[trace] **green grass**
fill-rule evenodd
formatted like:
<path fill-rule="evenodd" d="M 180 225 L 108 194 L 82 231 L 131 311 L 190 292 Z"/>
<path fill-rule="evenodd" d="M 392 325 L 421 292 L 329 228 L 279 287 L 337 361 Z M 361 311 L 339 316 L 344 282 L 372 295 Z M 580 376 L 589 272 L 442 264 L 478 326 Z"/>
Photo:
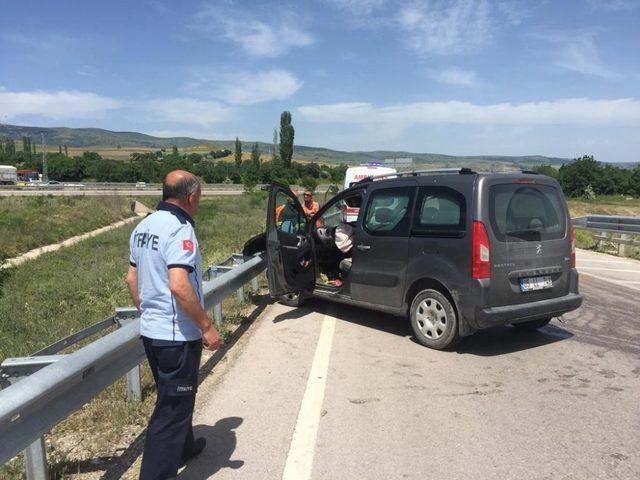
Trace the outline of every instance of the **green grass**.
<path fill-rule="evenodd" d="M 87 240 L 68 248 L 44 255 L 11 270 L 0 292 L 0 360 L 7 357 L 27 355 L 69 334 L 79 330 L 112 314 L 115 307 L 131 305 L 123 278 L 128 266 L 128 238 L 134 226 L 130 225 Z M 146 423 L 154 402 L 152 379 L 146 366 L 143 370 L 144 397 L 142 403 L 126 404 L 124 381 L 119 381 L 54 429 L 49 438 L 51 442 L 48 453 L 55 478 L 63 478 L 79 468 L 77 463 L 103 455 L 114 455 L 113 446 L 129 431 L 139 429 Z M 207 198 L 202 200 L 200 211 L 196 218 L 196 232 L 201 245 L 204 266 L 226 259 L 231 253 L 240 251 L 245 241 L 251 236 L 264 230 L 266 211 L 266 200 L 263 193 L 253 195 Z M 224 302 L 225 323 L 240 323 L 243 307 L 233 296 Z M 22 459 L 17 458 L 4 467 L 0 467 L 0 479 L 23 478 Z M 223 326 L 223 336 L 228 329 Z"/>
<path fill-rule="evenodd" d="M 128 197 L 92 197 L 52 196 L 19 197 L 0 197 L 0 253 L 7 257 L 13 257 L 35 248 L 54 243 L 102 227 L 131 216 Z"/>
<path fill-rule="evenodd" d="M 592 200 L 576 198 L 571 198 L 567 200 L 571 216 L 574 217 L 592 214 L 611 215 L 619 215 L 640 216 L 640 198 L 634 198 L 626 196 L 599 196 Z"/>

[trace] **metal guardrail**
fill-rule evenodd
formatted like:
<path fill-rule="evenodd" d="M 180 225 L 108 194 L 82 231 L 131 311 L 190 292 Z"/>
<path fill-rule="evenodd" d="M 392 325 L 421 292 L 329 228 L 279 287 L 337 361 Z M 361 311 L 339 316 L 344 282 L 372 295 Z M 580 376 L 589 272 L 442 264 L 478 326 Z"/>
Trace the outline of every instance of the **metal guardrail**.
<path fill-rule="evenodd" d="M 43 435 L 106 388 L 127 373 L 128 393 L 135 389 L 136 379 L 139 399 L 139 364 L 144 360 L 145 354 L 139 338 L 139 321 L 133 309 L 121 309 L 116 315 L 58 342 L 42 350 L 33 356 L 36 363 L 48 356 L 43 365 L 33 369 L 34 373 L 0 391 L 0 464 L 4 464 L 21 451 L 25 450 L 25 467 L 28 480 L 44 480 L 48 477 Z M 225 273 L 213 273 L 218 267 L 208 268 L 209 278 L 203 282 L 205 310 L 214 309 L 217 324 L 221 321 L 222 313 L 221 304 L 224 299 L 243 288 L 244 284 L 252 282 L 255 292 L 258 286 L 257 277 L 265 268 L 265 260 L 260 254 L 246 259 L 240 255 L 233 255 L 227 262 Z M 68 355 L 57 355 L 54 360 L 51 355 L 84 338 L 112 325 L 117 321 L 120 326 L 117 330 Z M 134 316 L 127 321 L 123 318 L 132 312 Z"/>
<path fill-rule="evenodd" d="M 577 217 L 572 219 L 572 225 L 576 228 L 595 232 L 594 237 L 598 242 L 600 248 L 607 242 L 615 243 L 618 247 L 618 254 L 624 256 L 626 246 L 636 246 L 640 247 L 640 232 L 640 217 L 634 216 L 617 216 L 595 215 Z"/>

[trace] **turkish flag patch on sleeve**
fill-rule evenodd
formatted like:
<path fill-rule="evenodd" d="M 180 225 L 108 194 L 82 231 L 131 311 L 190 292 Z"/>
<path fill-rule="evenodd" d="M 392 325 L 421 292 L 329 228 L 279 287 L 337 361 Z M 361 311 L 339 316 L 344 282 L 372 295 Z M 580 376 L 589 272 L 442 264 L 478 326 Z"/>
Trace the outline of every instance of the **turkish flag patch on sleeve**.
<path fill-rule="evenodd" d="M 185 251 L 190 251 L 192 254 L 194 251 L 194 245 L 193 241 L 189 240 L 183 240 L 183 244 L 182 242 L 184 252 Z"/>

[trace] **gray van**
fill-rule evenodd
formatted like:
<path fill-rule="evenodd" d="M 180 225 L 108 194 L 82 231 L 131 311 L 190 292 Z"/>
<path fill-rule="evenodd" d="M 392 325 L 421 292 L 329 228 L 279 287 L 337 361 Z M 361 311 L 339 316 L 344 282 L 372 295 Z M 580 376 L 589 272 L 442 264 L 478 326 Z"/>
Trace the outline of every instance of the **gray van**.
<path fill-rule="evenodd" d="M 284 185 L 274 184 L 270 187 L 266 237 L 267 276 L 271 296 L 290 305 L 297 305 L 310 296 L 409 317 L 417 341 L 435 350 L 451 347 L 461 338 L 482 329 L 509 324 L 522 329 L 537 329 L 547 324 L 552 318 L 578 308 L 583 301 L 578 289 L 573 232 L 566 203 L 560 185 L 552 178 L 530 172 L 514 173 L 477 173 L 468 169 L 406 173 L 384 178 L 368 178 L 334 196 L 311 219 L 307 219 L 295 194 Z M 344 252 L 336 247 L 335 230 L 346 226 L 353 232 L 351 251 Z M 358 209 L 356 222 L 346 222 L 353 217 L 354 208 Z"/>

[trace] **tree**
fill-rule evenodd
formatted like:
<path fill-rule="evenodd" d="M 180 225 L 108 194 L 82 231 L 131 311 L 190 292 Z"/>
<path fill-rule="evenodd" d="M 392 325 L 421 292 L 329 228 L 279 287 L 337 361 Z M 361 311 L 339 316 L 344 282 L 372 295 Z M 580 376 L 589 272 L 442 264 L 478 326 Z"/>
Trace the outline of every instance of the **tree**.
<path fill-rule="evenodd" d="M 59 154 L 62 155 L 62 145 L 59 145 Z"/>
<path fill-rule="evenodd" d="M 540 165 L 533 168 L 532 171 L 539 173 L 539 174 L 549 176 L 553 178 L 558 179 L 559 178 L 559 174 L 558 170 L 551 165 Z"/>
<path fill-rule="evenodd" d="M 235 144 L 235 155 L 234 153 L 235 164 L 237 168 L 240 168 L 242 161 L 242 144 L 239 139 L 240 138 L 236 137 Z"/>
<path fill-rule="evenodd" d="M 24 136 L 22 137 L 23 147 L 23 152 L 28 153 L 30 153 L 31 149 L 30 148 L 28 137 Z"/>
<path fill-rule="evenodd" d="M 273 144 L 272 161 L 277 161 L 279 157 L 278 156 L 278 132 L 276 128 L 274 128 L 273 137 Z"/>
<path fill-rule="evenodd" d="M 314 178 L 310 176 L 306 176 L 301 179 L 301 185 L 307 190 L 314 192 L 317 187 L 318 183 L 318 181 Z"/>
<path fill-rule="evenodd" d="M 35 154 L 37 153 L 36 148 L 36 143 L 32 143 L 32 154 L 36 155 Z"/>
<path fill-rule="evenodd" d="M 295 133 L 294 128 L 291 123 L 291 113 L 285 110 L 281 115 L 280 140 L 280 158 L 285 166 L 290 167 L 293 153 L 294 135 Z"/>
<path fill-rule="evenodd" d="M 64 153 L 67 158 L 68 156 L 68 145 L 66 144 L 64 144 Z"/>
<path fill-rule="evenodd" d="M 260 152 L 258 143 L 254 143 L 251 153 L 251 162 L 253 166 L 257 166 L 259 169 L 260 165 Z"/>
<path fill-rule="evenodd" d="M 172 148 L 172 154 L 174 155 L 178 155 L 178 147 L 174 145 Z"/>

